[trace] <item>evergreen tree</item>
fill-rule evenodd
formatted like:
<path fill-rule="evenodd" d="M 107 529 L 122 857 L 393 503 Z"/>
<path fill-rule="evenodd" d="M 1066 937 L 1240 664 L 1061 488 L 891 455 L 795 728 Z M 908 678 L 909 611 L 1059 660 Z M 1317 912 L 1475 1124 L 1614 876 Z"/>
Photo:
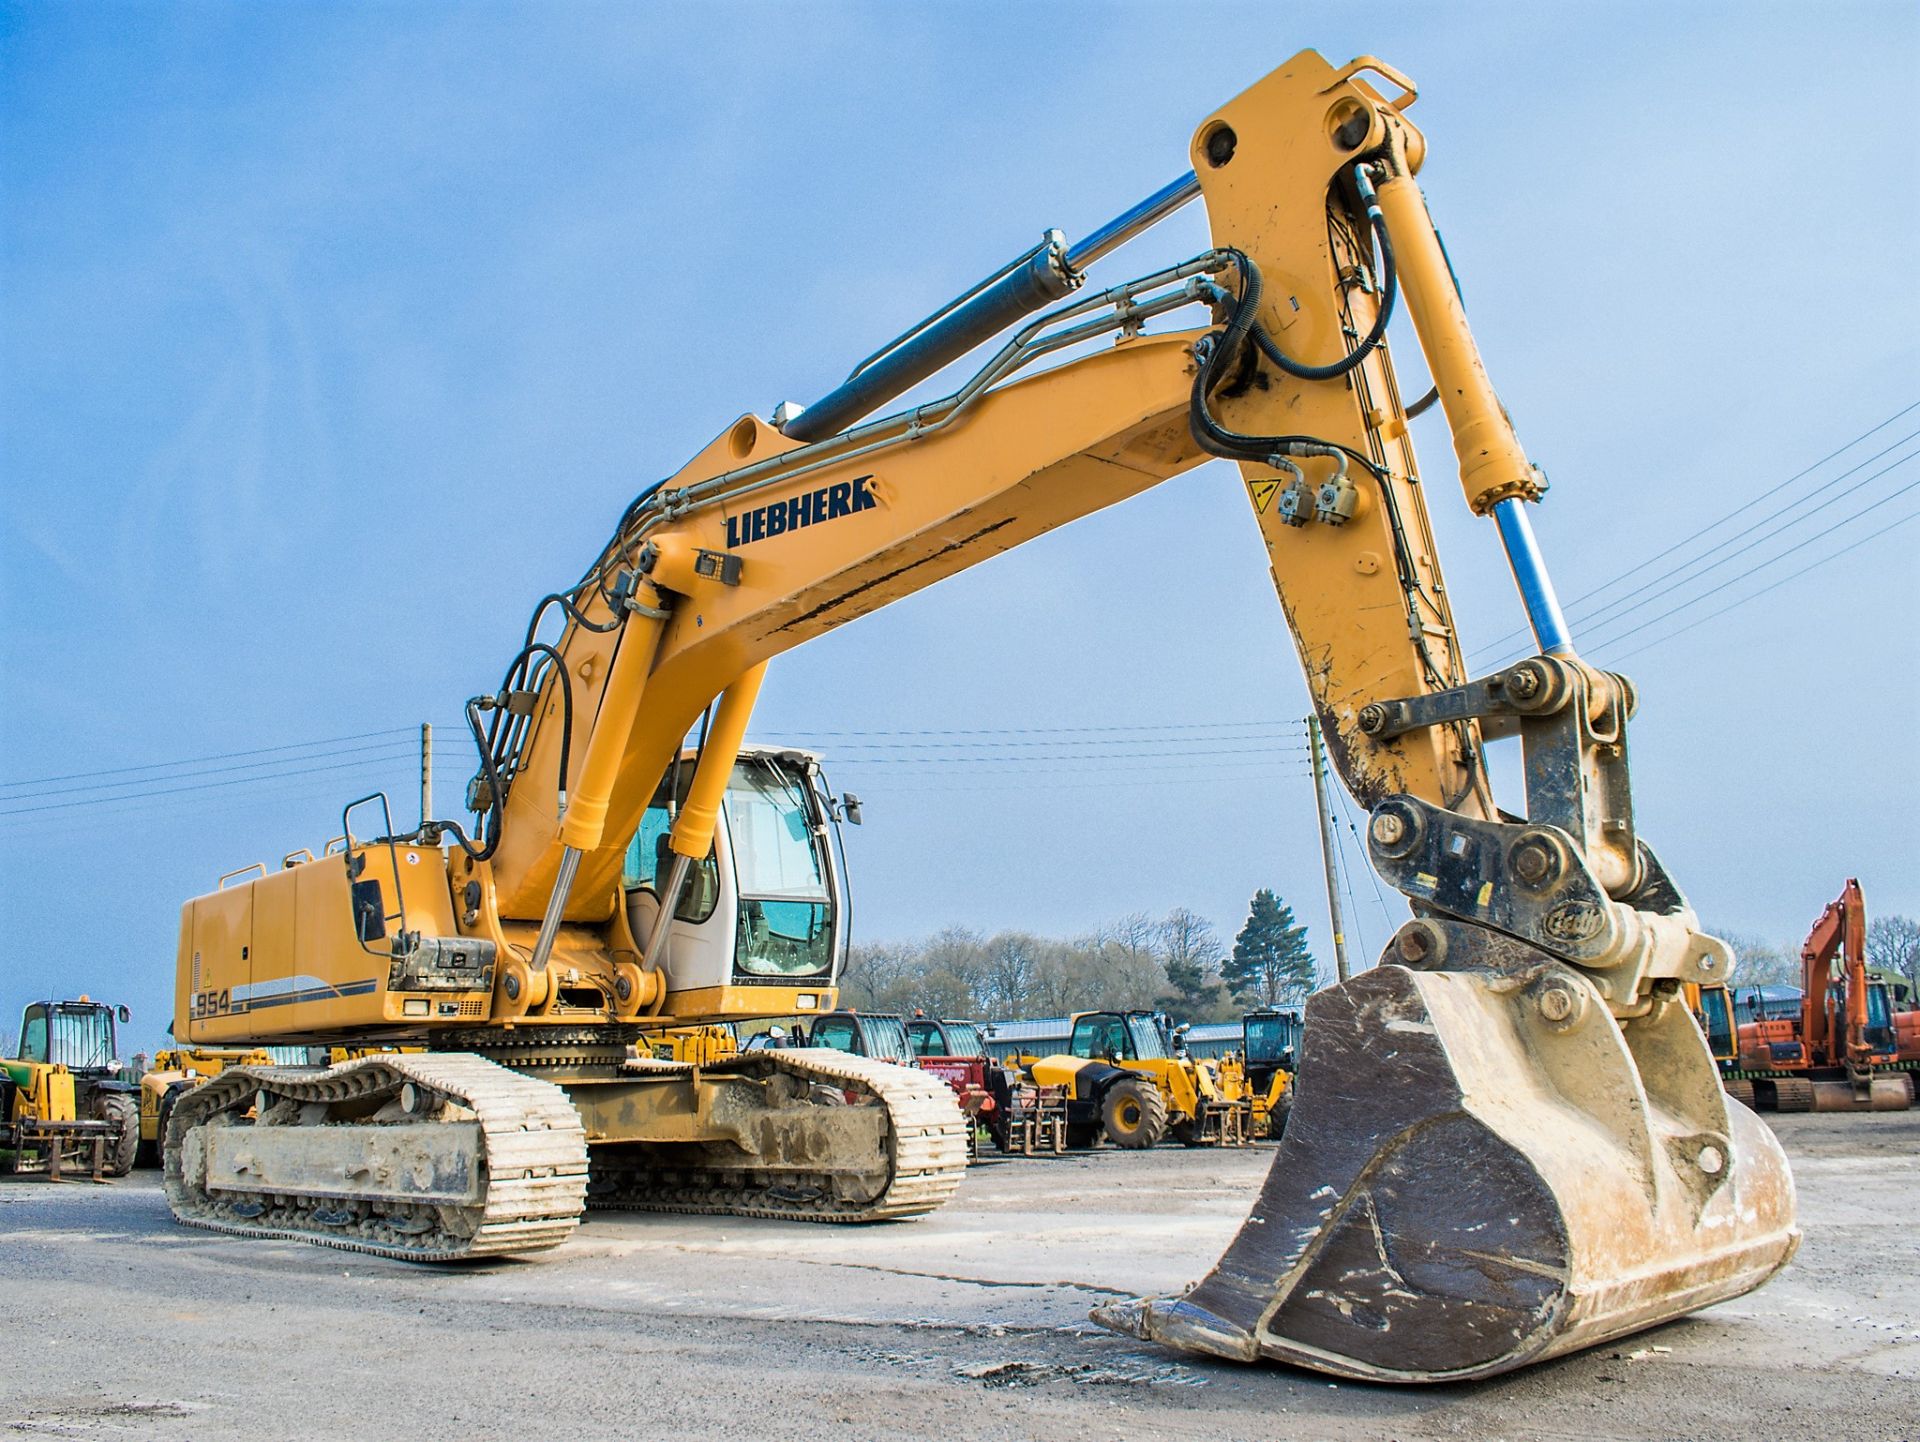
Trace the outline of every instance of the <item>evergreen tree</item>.
<path fill-rule="evenodd" d="M 1317 965 L 1306 944 L 1305 927 L 1298 924 L 1290 907 L 1279 900 L 1271 889 L 1261 888 L 1253 895 L 1249 917 L 1237 937 L 1230 957 L 1221 969 L 1223 977 L 1238 1000 L 1269 1006 L 1300 1000 L 1312 991 L 1317 977 Z"/>

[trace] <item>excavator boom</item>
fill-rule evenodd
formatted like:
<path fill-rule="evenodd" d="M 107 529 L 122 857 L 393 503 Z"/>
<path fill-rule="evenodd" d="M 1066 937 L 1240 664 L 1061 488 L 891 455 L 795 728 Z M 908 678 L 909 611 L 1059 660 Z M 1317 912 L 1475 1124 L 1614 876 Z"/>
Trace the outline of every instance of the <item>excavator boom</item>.
<path fill-rule="evenodd" d="M 1237 462 L 1335 769 L 1370 814 L 1370 855 L 1415 911 L 1375 970 L 1312 999 L 1287 1135 L 1252 1217 L 1211 1275 L 1185 1295 L 1102 1309 L 1109 1326 L 1178 1347 L 1398 1382 L 1484 1376 L 1640 1328 L 1758 1286 L 1795 1248 L 1791 1182 L 1772 1136 L 1725 1097 L 1682 988 L 1722 983 L 1733 966 L 1635 827 L 1626 754 L 1634 689 L 1579 659 L 1526 515 L 1545 490 L 1488 378 L 1415 177 L 1426 156 L 1409 81 L 1370 56 L 1338 67 L 1306 51 L 1203 120 L 1190 142 L 1192 171 L 1075 248 L 1054 234 L 870 359 L 816 407 L 742 416 L 678 472 L 635 498 L 582 578 L 542 600 L 498 691 L 468 705 L 481 756 L 471 834 L 447 822 L 367 840 L 346 820 L 337 849 L 194 901 L 182 922 L 181 1040 L 423 1040 L 448 1058 L 372 1057 L 296 1083 L 241 1071 L 174 1115 L 168 1186 L 183 1217 L 232 1230 L 313 1237 L 336 1225 L 393 1256 L 453 1257 L 558 1241 L 577 1198 L 827 1220 L 910 1215 L 950 1192 L 960 1123 L 954 1106 L 886 1063 L 769 1051 L 710 1066 L 620 1059 L 645 1031 L 833 1006 L 832 803 L 810 759 L 743 748 L 750 715 L 771 657 L 1216 456 Z M 1540 654 L 1478 679 L 1464 668 L 1407 423 L 1385 332 L 1396 310 L 1412 319 L 1473 512 L 1493 519 Z M 373 1118 L 402 1155 L 424 1165 L 444 1136 L 458 1197 L 356 1189 L 313 1201 L 328 1117 L 345 1133 Z M 1084 288 L 1086 265 L 1196 195 L 1208 208 L 1213 246 L 1190 260 L 1102 290 Z M 867 420 L 911 385 L 1011 325 L 1013 333 L 952 395 Z M 1483 746 L 1519 737 L 1527 787 L 1524 819 L 1494 804 Z M 1155 604 L 1179 604 L 1187 561 L 1170 552 L 1128 558 Z M 498 1214 L 489 1174 L 534 1199 L 527 1217 Z M 542 1117 L 536 1142 L 508 1138 L 518 1113 Z M 822 1089 L 869 1104 L 809 1107 Z"/>

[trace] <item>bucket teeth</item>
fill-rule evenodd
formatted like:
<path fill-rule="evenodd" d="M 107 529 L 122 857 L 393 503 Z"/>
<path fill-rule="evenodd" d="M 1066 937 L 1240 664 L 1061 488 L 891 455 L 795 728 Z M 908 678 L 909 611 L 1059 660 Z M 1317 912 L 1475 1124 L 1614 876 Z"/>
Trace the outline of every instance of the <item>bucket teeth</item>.
<path fill-rule="evenodd" d="M 1448 923 L 1450 965 L 1469 954 L 1473 969 L 1426 972 L 1383 966 L 1310 1000 L 1294 1112 L 1254 1210 L 1212 1272 L 1183 1296 L 1103 1306 L 1093 1320 L 1124 1334 L 1227 1359 L 1275 1359 L 1347 1377 L 1413 1382 L 1491 1375 L 1655 1324 L 1756 1288 L 1788 1260 L 1797 1244 L 1791 1180 L 1776 1142 L 1743 1108 L 1728 1109 L 1703 1038 L 1682 1006 L 1661 1004 L 1622 1027 L 1594 994 L 1571 1029 L 1562 1009 L 1537 1005 L 1544 986 L 1591 988 L 1578 973 L 1509 938 Z"/>

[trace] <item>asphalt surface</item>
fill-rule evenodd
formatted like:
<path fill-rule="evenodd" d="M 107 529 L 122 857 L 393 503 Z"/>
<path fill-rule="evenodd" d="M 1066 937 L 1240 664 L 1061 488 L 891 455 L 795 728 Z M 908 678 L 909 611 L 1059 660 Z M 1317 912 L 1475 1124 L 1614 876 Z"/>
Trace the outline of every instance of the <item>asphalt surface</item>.
<path fill-rule="evenodd" d="M 0 1359 L 0 1435 L 182 1439 L 807 1438 L 1289 1439 L 1326 1438 L 1920 1439 L 1920 1113 L 1774 1119 L 1796 1169 L 1805 1242 L 1792 1268 L 1760 1292 L 1622 1342 L 1484 1383 L 1417 1390 L 1339 1383 L 1302 1372 L 1192 1360 L 1107 1335 L 1086 1321 L 1087 1308 L 1110 1296 L 1173 1291 L 1204 1272 L 1235 1230 L 1273 1151 L 1100 1153 L 1055 1160 L 990 1161 L 971 1170 L 955 1201 L 928 1219 L 861 1229 L 595 1213 L 566 1247 L 537 1258 L 462 1268 L 421 1268 L 310 1246 L 242 1241 L 173 1225 L 153 1172 L 108 1185 L 0 1182 L 0 1277 L 8 1325 Z"/>

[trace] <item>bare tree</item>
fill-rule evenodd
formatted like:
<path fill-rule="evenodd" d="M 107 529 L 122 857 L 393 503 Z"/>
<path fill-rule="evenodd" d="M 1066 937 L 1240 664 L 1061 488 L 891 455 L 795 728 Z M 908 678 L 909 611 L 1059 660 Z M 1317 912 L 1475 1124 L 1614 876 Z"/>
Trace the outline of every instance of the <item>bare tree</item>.
<path fill-rule="evenodd" d="M 1769 984 L 1800 985 L 1801 969 L 1797 949 L 1768 942 L 1755 935 L 1715 929 L 1712 934 L 1727 942 L 1736 954 L 1732 981 L 1736 987 Z"/>
<path fill-rule="evenodd" d="M 1088 974 L 1083 994 L 1088 998 L 1073 1009 L 1126 1010 L 1152 1008 L 1166 989 L 1166 975 L 1152 944 L 1153 924 L 1148 920 L 1144 934 L 1130 927 L 1123 933 L 1116 928 L 1108 928 L 1104 937 L 1097 934 L 1080 943 L 1080 968 Z"/>
<path fill-rule="evenodd" d="M 1029 1007 L 1048 942 L 1023 932 L 1003 932 L 992 938 L 986 945 L 986 962 L 978 1008 L 984 1014 L 1006 1017 L 1022 1015 Z"/>
<path fill-rule="evenodd" d="M 841 990 L 846 1004 L 866 1010 L 881 1011 L 890 1009 L 899 990 L 917 970 L 917 948 L 911 944 L 891 943 L 865 943 L 852 946 L 841 980 Z"/>
<path fill-rule="evenodd" d="M 1227 955 L 1226 947 L 1210 922 L 1187 908 L 1175 908 L 1157 926 L 1159 949 L 1169 988 L 1163 999 L 1168 1009 L 1187 1021 L 1225 1020 L 1231 1013 L 1219 968 Z"/>
<path fill-rule="evenodd" d="M 1133 912 L 1098 928 L 1090 939 L 1096 947 L 1112 946 L 1134 963 L 1144 957 L 1157 958 L 1161 929 L 1160 925 L 1144 912 Z"/>
<path fill-rule="evenodd" d="M 1920 993 L 1920 923 L 1903 915 L 1889 915 L 1872 919 L 1868 925 L 1865 946 L 1867 964 L 1874 969 L 1901 974 L 1906 980 L 1911 994 Z"/>

